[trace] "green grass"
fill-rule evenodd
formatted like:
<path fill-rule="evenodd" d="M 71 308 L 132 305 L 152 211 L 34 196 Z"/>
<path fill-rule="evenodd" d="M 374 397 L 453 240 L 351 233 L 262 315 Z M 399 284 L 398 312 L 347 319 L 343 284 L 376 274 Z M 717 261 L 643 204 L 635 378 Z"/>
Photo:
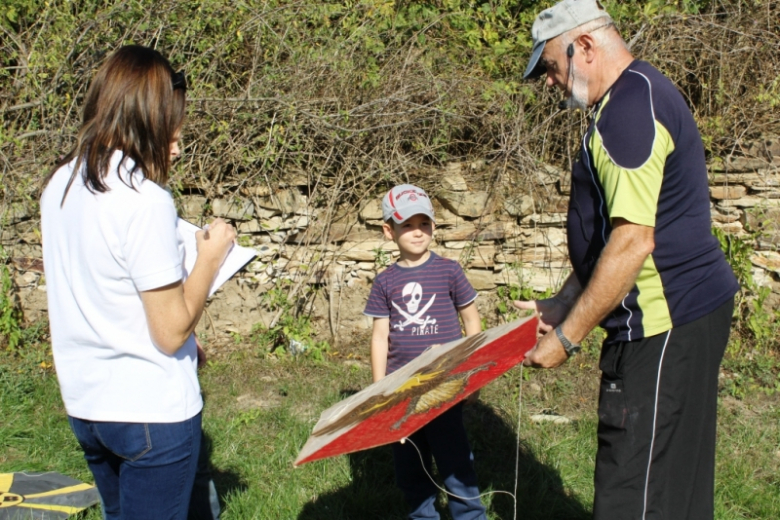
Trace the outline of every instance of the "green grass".
<path fill-rule="evenodd" d="M 18 360 L 0 353 L 0 474 L 19 471 L 36 472 L 56 471 L 83 481 L 92 482 L 92 476 L 83 458 L 83 453 L 70 430 L 61 400 L 55 374 L 32 355 Z M 99 508 L 92 508 L 78 518 L 101 519 Z"/>
<path fill-rule="evenodd" d="M 306 464 L 297 469 L 291 465 L 322 410 L 370 382 L 370 370 L 366 363 L 345 362 L 344 353 L 318 363 L 308 359 L 280 359 L 254 356 L 250 351 L 240 351 L 213 362 L 200 374 L 206 398 L 204 424 L 225 520 L 238 519 L 359 520 L 404 518 L 403 500 L 394 483 L 391 454 L 387 447 Z M 510 491 L 514 488 L 518 390 L 522 379 L 522 410 L 518 497 L 518 517 L 525 519 L 589 519 L 593 490 L 592 477 L 596 443 L 595 405 L 598 377 L 594 355 L 587 353 L 559 371 L 514 370 L 482 390 L 480 401 L 466 408 L 465 420 L 472 442 L 482 491 Z M 3 355 L 0 359 L 0 471 L 58 471 L 89 482 L 92 478 L 67 424 L 54 373 L 46 367 L 47 355 L 40 350 L 25 357 Z M 715 517 L 722 520 L 780 518 L 780 407 L 776 398 L 755 391 L 738 400 L 724 392 L 720 405 Z M 503 493 L 484 497 L 491 519 L 513 519 L 513 499 Z M 573 419 L 569 425 L 535 424 L 527 416 L 548 409 Z M 81 519 L 99 519 L 99 511 L 92 507 Z"/>

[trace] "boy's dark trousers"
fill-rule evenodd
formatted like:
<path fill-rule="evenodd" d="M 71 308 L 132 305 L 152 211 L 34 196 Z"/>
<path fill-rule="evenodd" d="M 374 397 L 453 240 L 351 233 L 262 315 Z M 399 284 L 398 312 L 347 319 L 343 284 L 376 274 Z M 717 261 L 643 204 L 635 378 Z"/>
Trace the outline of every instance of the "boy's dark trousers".
<path fill-rule="evenodd" d="M 444 485 L 448 492 L 456 496 L 448 495 L 448 505 L 454 520 L 486 520 L 485 509 L 481 504 L 473 462 L 473 456 L 468 441 L 462 418 L 463 403 L 459 403 L 410 436 L 411 442 L 393 444 L 396 480 L 399 487 L 403 492 L 410 509 L 409 519 L 439 520 L 439 515 L 435 508 L 436 499 L 439 491 L 425 471 L 433 477 L 432 459 L 435 459 L 439 475 L 444 479 Z"/>

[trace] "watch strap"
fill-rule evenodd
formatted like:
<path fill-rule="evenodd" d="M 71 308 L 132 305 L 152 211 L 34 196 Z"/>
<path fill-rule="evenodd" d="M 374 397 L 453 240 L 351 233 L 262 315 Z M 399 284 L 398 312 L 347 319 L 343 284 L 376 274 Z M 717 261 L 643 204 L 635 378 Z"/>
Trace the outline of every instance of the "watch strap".
<path fill-rule="evenodd" d="M 574 344 L 566 338 L 562 331 L 560 324 L 554 329 L 557 337 L 563 346 L 568 356 L 571 356 L 579 352 L 582 347 L 578 344 Z"/>

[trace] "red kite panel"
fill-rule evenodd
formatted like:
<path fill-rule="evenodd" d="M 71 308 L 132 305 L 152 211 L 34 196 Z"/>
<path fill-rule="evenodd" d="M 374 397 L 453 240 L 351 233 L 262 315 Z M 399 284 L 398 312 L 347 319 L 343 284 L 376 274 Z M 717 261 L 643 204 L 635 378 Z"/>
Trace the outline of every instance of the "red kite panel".
<path fill-rule="evenodd" d="M 369 387 L 325 410 L 294 464 L 298 465 L 320 459 L 354 452 L 398 441 L 410 435 L 472 393 L 523 361 L 525 355 L 537 342 L 537 318 L 532 316 L 430 349 L 408 364 Z"/>

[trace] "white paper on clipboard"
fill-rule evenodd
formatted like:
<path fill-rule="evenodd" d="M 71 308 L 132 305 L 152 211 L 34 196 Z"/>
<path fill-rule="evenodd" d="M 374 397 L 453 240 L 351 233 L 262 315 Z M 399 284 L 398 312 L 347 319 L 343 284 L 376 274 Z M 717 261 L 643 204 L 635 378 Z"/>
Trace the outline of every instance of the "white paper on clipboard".
<path fill-rule="evenodd" d="M 245 265 L 257 256 L 257 252 L 253 249 L 234 244 L 228 254 L 225 260 L 219 269 L 215 279 L 209 291 L 209 298 L 228 280 Z M 183 241 L 184 249 L 184 258 L 183 263 L 185 279 L 193 269 L 197 255 L 197 246 L 195 234 L 200 228 L 180 218 L 177 220 L 177 229 Z"/>

